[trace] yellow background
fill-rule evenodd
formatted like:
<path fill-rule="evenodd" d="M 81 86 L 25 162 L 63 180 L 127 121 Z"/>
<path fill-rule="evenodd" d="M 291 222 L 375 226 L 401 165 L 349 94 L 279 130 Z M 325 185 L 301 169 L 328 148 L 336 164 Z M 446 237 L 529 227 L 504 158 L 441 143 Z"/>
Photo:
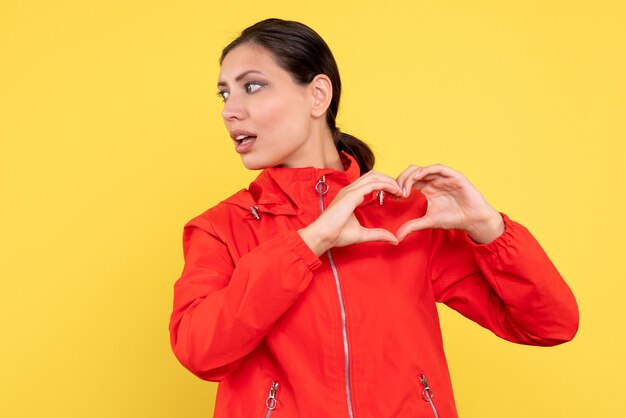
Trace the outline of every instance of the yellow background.
<path fill-rule="evenodd" d="M 462 417 L 625 417 L 625 252 L 626 12 L 623 1 L 407 1 L 403 2 L 325 1 L 167 1 L 1 0 L 0 5 L 0 417 L 208 417 L 212 408 L 215 384 L 199 381 L 179 365 L 170 350 L 167 328 L 174 282 L 182 268 L 181 233 L 184 222 L 242 187 L 256 174 L 244 170 L 222 125 L 215 85 L 219 50 L 245 26 L 269 16 L 301 20 L 316 29 L 329 42 L 339 63 L 345 87 L 339 122 L 344 130 L 368 140 L 378 154 L 378 169 L 395 175 L 408 164 L 445 163 L 466 173 L 493 205 L 531 228 L 578 296 L 582 326 L 574 342 L 552 349 L 519 346 L 504 342 L 443 306 L 440 310 L 459 411 Z"/>

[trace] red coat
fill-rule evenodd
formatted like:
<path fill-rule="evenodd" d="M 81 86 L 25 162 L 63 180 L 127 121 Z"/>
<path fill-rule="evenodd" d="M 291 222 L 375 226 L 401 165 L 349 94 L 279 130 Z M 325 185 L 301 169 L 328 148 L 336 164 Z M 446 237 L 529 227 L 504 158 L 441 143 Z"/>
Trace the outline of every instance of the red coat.
<path fill-rule="evenodd" d="M 572 339 L 578 328 L 578 309 L 572 293 L 530 232 L 505 216 L 505 232 L 489 245 L 476 245 L 462 231 L 428 230 L 413 233 L 397 246 L 378 242 L 335 248 L 318 258 L 295 232 L 320 216 L 320 198 L 326 208 L 340 189 L 359 177 L 358 165 L 344 156 L 346 171 L 309 168 L 272 168 L 264 170 L 250 186 L 190 221 L 184 229 L 185 268 L 174 289 L 174 307 L 170 324 L 171 341 L 174 352 L 183 365 L 202 379 L 219 381 L 215 417 L 317 417 L 457 417 L 435 302 L 442 302 L 505 339 L 522 344 L 555 345 Z M 354 211 L 364 227 L 384 227 L 393 232 L 407 220 L 424 214 L 427 202 L 421 193 L 399 200 L 390 197 L 381 202 L 373 195 Z M 315 189 L 322 176 L 326 184 Z"/>

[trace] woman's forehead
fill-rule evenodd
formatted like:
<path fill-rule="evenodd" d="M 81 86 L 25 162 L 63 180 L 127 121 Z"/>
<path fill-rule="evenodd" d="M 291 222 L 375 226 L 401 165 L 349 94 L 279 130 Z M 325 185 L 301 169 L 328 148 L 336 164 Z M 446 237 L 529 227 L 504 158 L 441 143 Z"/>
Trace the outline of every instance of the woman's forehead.
<path fill-rule="evenodd" d="M 264 48 L 254 44 L 246 43 L 233 48 L 223 59 L 218 80 L 218 84 L 221 82 L 228 82 L 237 81 L 242 74 L 255 72 L 269 75 L 277 72 L 284 71 L 277 65 L 271 52 Z"/>

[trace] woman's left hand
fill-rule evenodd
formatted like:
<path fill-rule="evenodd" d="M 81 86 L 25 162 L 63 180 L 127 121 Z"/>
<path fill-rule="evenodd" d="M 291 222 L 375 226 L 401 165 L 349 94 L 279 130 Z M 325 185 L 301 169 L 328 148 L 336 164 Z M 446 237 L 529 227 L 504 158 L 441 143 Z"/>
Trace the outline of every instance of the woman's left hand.
<path fill-rule="evenodd" d="M 443 165 L 435 165 L 424 167 L 411 165 L 398 176 L 397 181 L 405 196 L 409 195 L 411 188 L 419 190 L 426 197 L 428 204 L 427 210 L 424 216 L 408 221 L 401 226 L 396 233 L 399 241 L 403 240 L 407 235 L 415 231 L 426 229 L 459 229 L 464 231 L 477 243 L 485 244 L 492 241 L 504 232 L 504 223 L 500 213 L 493 208 L 463 174 Z"/>

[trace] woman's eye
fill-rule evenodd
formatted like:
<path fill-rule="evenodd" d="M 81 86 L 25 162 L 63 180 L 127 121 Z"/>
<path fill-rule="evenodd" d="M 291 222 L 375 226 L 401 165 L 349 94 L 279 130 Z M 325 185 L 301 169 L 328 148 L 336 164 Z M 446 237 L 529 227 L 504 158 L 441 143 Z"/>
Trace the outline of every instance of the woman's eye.
<path fill-rule="evenodd" d="M 246 83 L 245 86 L 246 93 L 250 94 L 253 93 L 258 90 L 264 86 L 262 83 L 254 82 L 248 82 L 250 83 Z"/>
<path fill-rule="evenodd" d="M 219 91 L 218 94 L 218 96 L 222 98 L 223 101 L 225 101 L 227 100 L 229 96 L 229 92 L 227 91 Z"/>

